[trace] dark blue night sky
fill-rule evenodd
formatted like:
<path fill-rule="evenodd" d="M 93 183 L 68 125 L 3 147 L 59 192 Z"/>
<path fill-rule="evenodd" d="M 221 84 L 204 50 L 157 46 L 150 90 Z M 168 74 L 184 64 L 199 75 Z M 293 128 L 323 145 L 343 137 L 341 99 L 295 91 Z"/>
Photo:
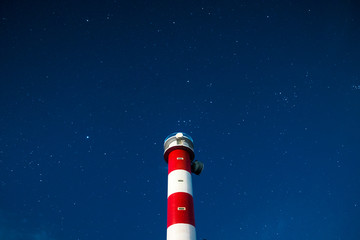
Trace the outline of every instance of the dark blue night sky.
<path fill-rule="evenodd" d="M 14 1 L 0 2 L 0 240 L 83 240 L 166 239 L 167 166 L 163 158 L 163 141 L 168 134 L 177 131 L 187 132 L 194 139 L 196 158 L 206 164 L 201 176 L 193 176 L 195 215 L 198 240 L 244 239 L 249 240 L 360 240 L 360 4 L 355 1 L 44 1 Z"/>

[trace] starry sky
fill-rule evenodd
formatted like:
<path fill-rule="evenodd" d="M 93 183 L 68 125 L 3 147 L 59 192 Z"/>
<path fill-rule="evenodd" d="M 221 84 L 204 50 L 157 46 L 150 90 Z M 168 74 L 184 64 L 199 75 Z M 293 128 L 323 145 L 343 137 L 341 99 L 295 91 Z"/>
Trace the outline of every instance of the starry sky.
<path fill-rule="evenodd" d="M 125 1 L 118 0 L 88 1 L 28 1 L 15 0 L 0 2 L 0 240 L 75 240 L 166 239 L 167 165 L 163 158 L 163 141 L 169 133 L 180 131 L 190 134 L 194 140 L 196 159 L 205 163 L 201 176 L 193 176 L 195 215 L 198 240 L 249 239 L 267 240 L 360 239 L 360 12 L 360 4 L 356 1 Z"/>

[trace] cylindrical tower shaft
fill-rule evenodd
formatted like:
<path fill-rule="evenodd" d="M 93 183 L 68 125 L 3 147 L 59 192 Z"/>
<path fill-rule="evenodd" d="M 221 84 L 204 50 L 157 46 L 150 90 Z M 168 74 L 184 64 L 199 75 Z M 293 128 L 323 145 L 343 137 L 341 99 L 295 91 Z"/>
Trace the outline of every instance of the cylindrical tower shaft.
<path fill-rule="evenodd" d="M 168 197 L 167 204 L 168 202 L 167 213 L 167 240 L 196 240 L 193 200 L 192 186 L 191 167 L 191 161 L 188 151 L 181 149 L 177 149 L 169 152 L 168 163 Z"/>

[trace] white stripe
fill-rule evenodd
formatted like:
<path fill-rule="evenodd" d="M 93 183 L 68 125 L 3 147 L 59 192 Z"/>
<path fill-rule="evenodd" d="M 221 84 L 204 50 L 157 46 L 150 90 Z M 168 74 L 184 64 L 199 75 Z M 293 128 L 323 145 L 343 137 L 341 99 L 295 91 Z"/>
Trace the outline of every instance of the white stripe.
<path fill-rule="evenodd" d="M 192 180 L 191 175 L 188 171 L 180 169 L 181 170 L 175 170 L 171 172 L 168 176 L 168 197 L 172 194 L 176 192 L 184 192 L 188 193 L 192 196 L 193 193 L 192 188 Z"/>
<path fill-rule="evenodd" d="M 168 227 L 167 230 L 167 240 L 196 240 L 196 233 L 195 228 L 194 226 L 190 224 L 178 223 L 179 224 L 174 224 Z"/>

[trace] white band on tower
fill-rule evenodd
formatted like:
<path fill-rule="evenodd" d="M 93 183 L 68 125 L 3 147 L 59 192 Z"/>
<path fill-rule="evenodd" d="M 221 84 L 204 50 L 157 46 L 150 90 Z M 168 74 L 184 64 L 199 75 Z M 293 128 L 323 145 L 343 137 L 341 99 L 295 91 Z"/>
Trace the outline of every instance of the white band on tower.
<path fill-rule="evenodd" d="M 189 224 L 185 224 L 179 223 L 178 224 L 174 224 L 168 227 L 167 230 L 167 239 L 170 240 L 196 240 L 196 234 L 195 227 Z"/>
<path fill-rule="evenodd" d="M 189 195 L 193 195 L 191 174 L 188 171 L 180 169 L 179 170 L 175 170 L 171 172 L 168 176 L 168 197 L 172 194 L 178 192 L 185 192 L 191 194 Z"/>

